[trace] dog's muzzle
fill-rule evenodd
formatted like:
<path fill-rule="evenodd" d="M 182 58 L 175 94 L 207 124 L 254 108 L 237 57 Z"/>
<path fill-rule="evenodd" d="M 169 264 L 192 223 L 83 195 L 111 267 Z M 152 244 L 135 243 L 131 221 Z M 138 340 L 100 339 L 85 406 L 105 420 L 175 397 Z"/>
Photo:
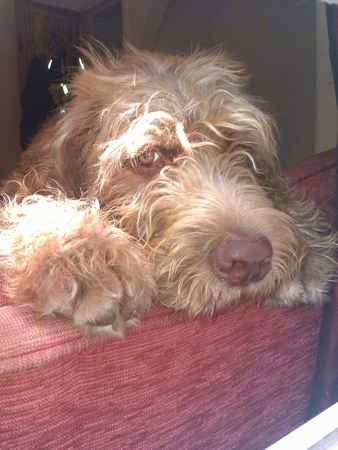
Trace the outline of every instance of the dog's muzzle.
<path fill-rule="evenodd" d="M 215 249 L 210 254 L 209 258 L 212 270 L 217 277 L 225 281 L 229 286 L 236 287 L 244 287 L 248 285 L 262 280 L 268 274 L 271 269 L 271 265 L 273 252 L 271 243 L 265 236 L 259 235 L 249 235 L 238 233 L 230 233 L 226 240 L 219 243 Z"/>

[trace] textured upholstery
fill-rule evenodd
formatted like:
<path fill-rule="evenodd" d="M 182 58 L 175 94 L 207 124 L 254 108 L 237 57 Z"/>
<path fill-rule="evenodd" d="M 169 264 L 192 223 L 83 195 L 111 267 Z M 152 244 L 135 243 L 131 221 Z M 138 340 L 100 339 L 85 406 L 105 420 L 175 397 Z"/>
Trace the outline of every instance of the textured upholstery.
<path fill-rule="evenodd" d="M 274 308 L 249 304 L 226 311 L 213 320 L 203 318 L 192 321 L 158 306 L 144 318 L 141 326 L 130 334 L 127 340 L 89 342 L 62 319 L 44 318 L 37 320 L 27 307 L 10 306 L 3 297 L 0 302 L 0 449 L 145 449 L 216 449 L 261 450 L 306 420 L 308 416 L 317 366 L 322 308 L 314 307 Z M 291 184 L 314 199 L 333 219 L 335 215 L 335 151 L 314 156 L 300 166 L 287 170 Z"/>

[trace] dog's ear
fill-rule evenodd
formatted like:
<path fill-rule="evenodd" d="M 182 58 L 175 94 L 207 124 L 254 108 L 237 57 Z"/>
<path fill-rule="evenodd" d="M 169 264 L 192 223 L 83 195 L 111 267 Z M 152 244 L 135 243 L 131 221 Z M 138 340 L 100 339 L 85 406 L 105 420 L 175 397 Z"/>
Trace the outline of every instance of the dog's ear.
<path fill-rule="evenodd" d="M 269 113 L 265 112 L 265 103 L 247 94 L 246 86 L 249 79 L 246 66 L 232 58 L 222 51 L 214 52 L 204 51 L 198 52 L 183 60 L 178 69 L 183 79 L 188 79 L 194 96 L 197 100 L 191 116 L 192 135 L 196 135 L 197 145 L 200 146 L 199 138 L 208 142 L 225 154 L 237 154 L 239 159 L 243 156 L 242 160 L 247 164 L 251 164 L 253 171 L 272 178 L 280 171 L 277 153 L 277 128 L 273 119 Z"/>
<path fill-rule="evenodd" d="M 82 60 L 85 64 L 84 70 L 79 70 L 73 78 L 71 85 L 71 100 L 66 106 L 64 113 L 56 112 L 45 125 L 32 144 L 36 153 L 51 154 L 55 163 L 56 178 L 63 186 L 73 184 L 72 180 L 84 174 L 84 178 L 88 179 L 88 172 L 96 163 L 101 150 L 100 143 L 111 137 L 112 121 L 103 120 L 104 114 L 114 96 L 114 92 L 111 74 L 117 64 L 114 58 L 103 46 L 99 51 L 88 45 L 83 51 Z"/>
<path fill-rule="evenodd" d="M 79 99 L 81 102 L 90 103 L 94 102 L 96 105 L 101 104 L 103 105 L 107 103 L 107 96 L 110 97 L 115 93 L 112 88 L 113 82 L 112 73 L 116 73 L 118 69 L 117 58 L 110 53 L 103 45 L 97 44 L 95 48 L 88 43 L 85 47 L 81 48 L 82 58 L 82 64 L 83 70 L 80 70 L 74 77 L 72 83 L 72 90 L 74 97 Z"/>
<path fill-rule="evenodd" d="M 78 189 L 80 185 L 79 178 L 86 169 L 86 166 L 90 166 L 95 156 L 91 151 L 95 145 L 100 127 L 99 111 L 102 109 L 95 101 L 94 97 L 84 96 L 74 92 L 73 97 L 62 112 L 58 111 L 54 112 L 41 129 L 30 145 L 38 159 L 37 164 L 51 160 L 56 181 L 62 186 L 68 186 L 71 194 L 75 191 L 77 196 L 79 194 Z M 87 74 L 83 72 L 75 78 L 80 81 L 83 78 L 87 79 Z"/>
<path fill-rule="evenodd" d="M 278 128 L 276 123 L 272 116 L 268 113 L 264 112 L 262 105 L 257 105 L 255 99 L 249 99 L 248 103 L 244 107 L 242 112 L 240 108 L 236 111 L 234 121 L 239 125 L 239 134 L 238 138 L 239 150 L 243 149 L 248 155 L 250 160 L 251 168 L 260 184 L 268 188 L 278 182 L 281 172 L 278 154 Z M 239 122 L 236 122 L 237 116 Z"/>
<path fill-rule="evenodd" d="M 227 158 L 240 160 L 259 176 L 266 177 L 275 177 L 280 171 L 279 161 L 277 153 L 277 142 L 278 132 L 275 122 L 271 116 L 263 111 L 261 107 L 256 106 L 255 101 L 244 94 L 233 95 L 229 98 L 221 92 L 217 98 L 213 97 L 213 109 L 202 115 L 207 116 L 207 120 L 200 121 L 194 125 L 194 130 L 198 139 L 202 138 L 210 142 Z M 216 109 L 217 115 L 213 114 Z"/>

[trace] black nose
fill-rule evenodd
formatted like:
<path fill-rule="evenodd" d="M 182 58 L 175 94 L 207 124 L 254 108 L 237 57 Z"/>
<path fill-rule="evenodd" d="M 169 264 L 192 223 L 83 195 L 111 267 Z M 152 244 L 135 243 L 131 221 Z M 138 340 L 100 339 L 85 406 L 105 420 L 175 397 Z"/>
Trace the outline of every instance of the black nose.
<path fill-rule="evenodd" d="M 224 280 L 228 285 L 242 287 L 261 280 L 268 274 L 271 269 L 271 262 L 273 253 L 271 243 L 265 236 L 259 235 L 248 235 L 240 233 L 231 233 L 225 241 L 221 242 L 210 254 L 210 263 L 213 271 L 217 277 Z"/>

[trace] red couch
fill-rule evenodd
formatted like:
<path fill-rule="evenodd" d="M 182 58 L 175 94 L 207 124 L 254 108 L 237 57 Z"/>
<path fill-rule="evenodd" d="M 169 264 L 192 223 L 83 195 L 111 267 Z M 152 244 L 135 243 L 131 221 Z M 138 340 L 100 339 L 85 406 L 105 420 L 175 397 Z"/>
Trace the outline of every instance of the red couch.
<path fill-rule="evenodd" d="M 277 309 L 265 306 L 246 305 L 228 310 L 213 320 L 201 319 L 190 321 L 163 308 L 157 307 L 143 319 L 141 327 L 131 332 L 127 340 L 89 342 L 62 319 L 47 318 L 36 320 L 28 308 L 10 306 L 2 296 L 0 303 L 0 449 L 18 449 L 146 449 L 216 449 L 261 450 L 308 419 L 310 414 L 334 401 L 333 390 L 338 378 L 333 366 L 337 361 L 337 343 L 334 322 L 338 317 L 338 307 L 334 300 L 329 307 L 299 307 Z M 314 156 L 304 163 L 288 170 L 289 181 L 317 202 L 333 220 L 335 213 L 335 151 Z"/>

